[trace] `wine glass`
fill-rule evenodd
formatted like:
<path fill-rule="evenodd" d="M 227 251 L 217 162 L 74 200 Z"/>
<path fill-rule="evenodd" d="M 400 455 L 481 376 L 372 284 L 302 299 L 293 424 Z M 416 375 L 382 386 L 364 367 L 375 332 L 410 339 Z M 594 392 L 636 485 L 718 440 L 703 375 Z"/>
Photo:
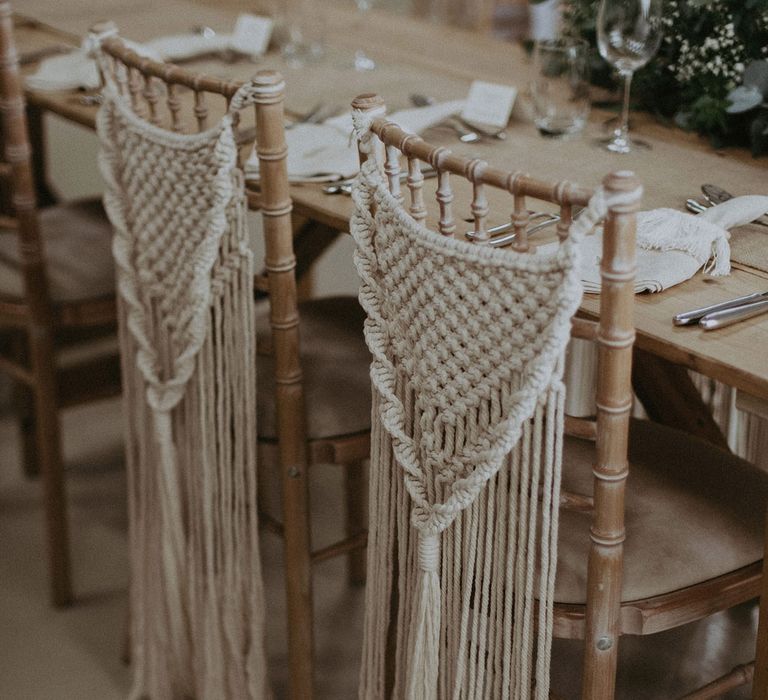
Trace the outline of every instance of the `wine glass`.
<path fill-rule="evenodd" d="M 634 71 L 643 66 L 652 58 L 659 48 L 662 36 L 662 0 L 602 0 L 599 11 L 597 24 L 598 46 L 601 56 L 614 67 L 624 79 L 624 98 L 620 124 L 614 131 L 612 137 L 603 142 L 607 150 L 617 153 L 630 153 L 633 143 L 629 135 L 629 100 L 631 83 Z M 647 145 L 637 141 L 636 145 Z"/>
<path fill-rule="evenodd" d="M 362 48 L 355 51 L 354 64 L 355 71 L 370 71 L 375 69 L 376 65 L 373 59 L 368 56 Z M 374 0 L 355 0 L 361 23 L 364 19 L 366 14 L 371 7 Z"/>

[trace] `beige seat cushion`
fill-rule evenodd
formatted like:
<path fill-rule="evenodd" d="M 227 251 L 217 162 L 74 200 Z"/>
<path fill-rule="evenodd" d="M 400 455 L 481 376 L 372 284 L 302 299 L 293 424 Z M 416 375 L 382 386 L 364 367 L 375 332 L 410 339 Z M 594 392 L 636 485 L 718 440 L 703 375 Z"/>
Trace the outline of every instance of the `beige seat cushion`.
<path fill-rule="evenodd" d="M 39 211 L 39 220 L 51 297 L 57 303 L 78 301 L 112 295 L 115 287 L 114 265 L 111 252 L 112 229 L 99 200 L 93 199 L 54 206 Z M 21 270 L 17 236 L 12 233 L 0 233 L 0 296 L 23 297 L 24 285 Z"/>
<path fill-rule="evenodd" d="M 369 367 L 370 357 L 363 335 L 364 312 L 354 297 L 335 297 L 309 301 L 299 305 L 301 354 L 307 421 L 308 436 L 313 439 L 352 434 L 370 429 L 371 400 Z M 276 425 L 274 391 L 274 359 L 270 356 L 260 355 L 258 359 L 258 433 L 261 438 L 276 439 Z M 267 307 L 258 312 L 257 329 L 260 347 L 269 343 L 270 332 Z"/>
<path fill-rule="evenodd" d="M 627 485 L 625 550 L 622 601 L 632 601 L 670 592 L 708 580 L 758 561 L 762 558 L 768 482 L 766 475 L 748 463 L 686 434 L 645 421 L 633 421 L 630 438 L 630 473 Z M 555 600 L 562 603 L 585 603 L 586 584 L 590 515 L 561 510 L 558 563 Z M 569 437 L 566 443 L 563 488 L 581 494 L 592 494 L 592 466 L 594 462 L 594 443 Z"/>

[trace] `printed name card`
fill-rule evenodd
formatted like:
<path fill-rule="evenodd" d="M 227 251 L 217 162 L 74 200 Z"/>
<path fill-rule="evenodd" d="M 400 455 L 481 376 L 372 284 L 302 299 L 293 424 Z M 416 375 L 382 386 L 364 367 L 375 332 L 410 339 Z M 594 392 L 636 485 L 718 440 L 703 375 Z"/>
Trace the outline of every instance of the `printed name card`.
<path fill-rule="evenodd" d="M 230 43 L 231 48 L 238 52 L 251 55 L 260 55 L 266 52 L 270 39 L 273 26 L 273 22 L 270 18 L 247 14 L 242 14 L 238 17 Z"/>
<path fill-rule="evenodd" d="M 481 81 L 474 81 L 470 88 L 466 103 L 461 115 L 464 120 L 500 128 L 506 127 L 517 95 L 517 89 L 509 86 Z"/>

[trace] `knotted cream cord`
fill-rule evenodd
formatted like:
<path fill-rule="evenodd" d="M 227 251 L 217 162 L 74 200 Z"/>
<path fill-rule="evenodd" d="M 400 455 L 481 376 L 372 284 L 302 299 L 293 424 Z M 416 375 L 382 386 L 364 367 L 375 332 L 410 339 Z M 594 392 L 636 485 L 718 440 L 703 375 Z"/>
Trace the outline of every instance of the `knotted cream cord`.
<path fill-rule="evenodd" d="M 368 590 L 360 698 L 382 698 L 388 625 L 397 624 L 395 697 L 423 700 L 484 697 L 547 698 L 563 427 L 562 359 L 570 334 L 571 319 L 581 300 L 578 244 L 606 214 L 609 206 L 636 201 L 639 191 L 610 196 L 599 188 L 554 255 L 546 256 L 478 246 L 436 234 L 415 221 L 388 190 L 374 153 L 377 141 L 369 126 L 376 114 L 355 111 L 352 119 L 362 152 L 369 154 L 353 187 L 351 230 L 357 244 L 355 261 L 361 279 L 360 300 L 367 314 L 365 336 L 372 355 L 371 376 L 374 389 L 370 531 L 380 535 L 369 543 L 369 580 L 378 582 Z M 389 621 L 388 601 L 393 585 L 399 589 L 399 618 Z M 505 530 L 483 514 L 498 508 L 509 525 Z M 513 472 L 514 487 L 498 474 L 505 463 Z M 410 515 L 410 528 L 402 520 L 403 510 Z M 539 603 L 537 636 L 534 601 Z M 500 604 L 505 597 L 515 610 Z"/>
<path fill-rule="evenodd" d="M 253 265 L 245 219 L 245 197 L 233 129 L 233 113 L 254 102 L 254 86 L 247 84 L 233 97 L 228 114 L 212 129 L 191 135 L 168 132 L 139 118 L 105 73 L 104 102 L 96 121 L 101 142 L 100 166 L 106 182 L 105 207 L 115 230 L 113 249 L 116 264 L 127 428 L 132 581 L 131 586 L 133 697 L 163 700 L 215 698 L 260 699 L 269 696 L 263 644 L 263 595 L 259 559 L 256 489 L 256 452 L 255 337 L 252 287 Z"/>

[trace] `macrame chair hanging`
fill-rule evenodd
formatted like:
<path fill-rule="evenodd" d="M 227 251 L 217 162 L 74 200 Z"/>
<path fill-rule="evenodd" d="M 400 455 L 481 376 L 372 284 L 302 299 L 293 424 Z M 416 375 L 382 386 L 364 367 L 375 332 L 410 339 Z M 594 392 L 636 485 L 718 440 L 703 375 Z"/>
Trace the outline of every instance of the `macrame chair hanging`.
<path fill-rule="evenodd" d="M 574 221 L 556 253 L 546 256 L 476 245 L 430 231 L 420 221 L 426 214 L 418 187 L 409 213 L 397 192 L 397 146 L 386 145 L 394 155 L 385 168 L 395 192 L 388 186 L 376 156 L 380 142 L 370 126 L 378 118 L 380 135 L 397 126 L 382 123 L 383 109 L 364 96 L 352 116 L 363 164 L 353 189 L 354 212 L 350 228 L 357 245 L 356 264 L 361 280 L 360 298 L 367 314 L 366 337 L 372 356 L 371 374 L 374 393 L 371 467 L 368 583 L 360 697 L 369 700 L 388 697 L 428 700 L 439 698 L 548 698 L 564 413 L 563 361 L 573 316 L 581 301 L 578 243 L 605 215 L 609 206 L 637 200 L 639 191 L 606 193 L 599 187 L 581 216 Z M 417 160 L 410 158 L 408 183 L 420 183 Z M 394 681 L 387 681 L 387 655 L 394 649 Z M 390 620 L 391 600 L 397 599 L 397 619 Z M 470 170 L 486 166 L 478 161 L 465 161 Z M 440 182 L 444 202 L 453 198 Z"/>
<path fill-rule="evenodd" d="M 259 699 L 269 696 L 264 649 L 264 605 L 259 555 L 256 490 L 256 399 L 253 267 L 245 219 L 246 202 L 233 129 L 234 114 L 260 97 L 256 82 L 245 84 L 231 99 L 228 112 L 214 127 L 194 135 L 169 132 L 138 117 L 108 70 L 107 57 L 97 51 L 104 78 L 104 101 L 96 120 L 101 143 L 100 166 L 106 182 L 105 205 L 115 230 L 113 249 L 117 269 L 120 336 L 127 430 L 131 580 L 131 633 L 134 685 L 131 697 L 158 700 L 189 698 Z"/>

